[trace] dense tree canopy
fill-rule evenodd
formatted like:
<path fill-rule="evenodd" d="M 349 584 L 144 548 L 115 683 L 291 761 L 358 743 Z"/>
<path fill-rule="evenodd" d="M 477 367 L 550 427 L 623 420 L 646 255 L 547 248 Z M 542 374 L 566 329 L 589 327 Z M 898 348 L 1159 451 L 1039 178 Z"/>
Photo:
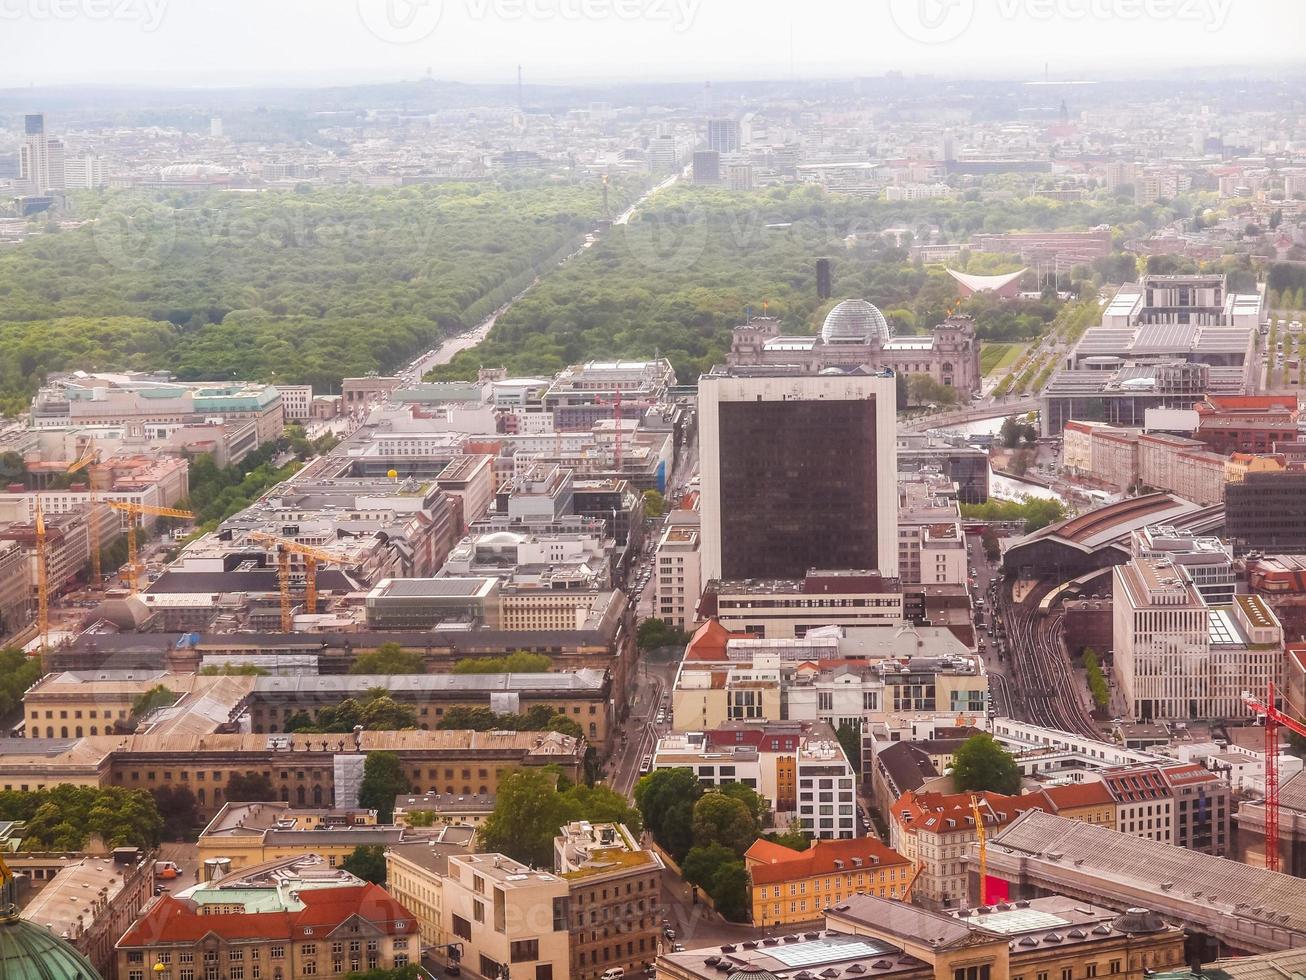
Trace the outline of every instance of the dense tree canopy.
<path fill-rule="evenodd" d="M 981 733 L 970 738 L 956 750 L 950 772 L 956 790 L 960 792 L 985 791 L 1011 795 L 1019 792 L 1021 783 L 1020 772 L 1013 756 L 1002 748 L 989 733 Z"/>
<path fill-rule="evenodd" d="M 368 753 L 364 766 L 363 780 L 359 792 L 359 805 L 377 811 L 379 823 L 391 823 L 395 800 L 398 795 L 409 792 L 412 787 L 397 754 L 389 751 L 373 751 Z"/>
<path fill-rule="evenodd" d="M 21 703 L 23 695 L 26 691 L 41 675 L 41 664 L 39 658 L 28 658 L 21 649 L 13 648 L 0 649 L 0 716 L 6 715 Z M 0 622 L 0 629 L 5 625 Z"/>
<path fill-rule="evenodd" d="M 425 672 L 424 656 L 419 652 L 403 650 L 397 643 L 389 642 L 381 644 L 375 651 L 359 655 L 350 667 L 350 673 L 354 675 L 383 674 L 419 674 Z"/>
<path fill-rule="evenodd" d="M 340 863 L 343 869 L 366 881 L 380 885 L 386 885 L 387 869 L 384 845 L 359 845 Z"/>
<path fill-rule="evenodd" d="M 522 651 L 516 651 L 501 657 L 473 657 L 460 659 L 455 665 L 452 672 L 456 674 L 538 673 L 549 672 L 552 668 L 552 661 L 547 655 Z"/>
<path fill-rule="evenodd" d="M 337 391 L 341 377 L 392 369 L 447 335 L 475 323 L 556 262 L 602 215 L 602 188 L 595 178 L 568 183 L 535 181 L 511 187 L 461 183 L 397 188 L 314 188 L 302 193 L 239 195 L 216 192 L 115 191 L 75 196 L 72 207 L 86 224 L 37 236 L 0 256 L 0 406 L 17 410 L 48 371 L 72 368 L 173 370 L 181 380 L 241 378 L 300 383 Z M 608 190 L 619 207 L 636 187 L 619 179 Z"/>
<path fill-rule="evenodd" d="M 391 731 L 417 728 L 417 714 L 411 706 L 396 702 L 383 686 L 367 690 L 360 698 L 348 698 L 335 705 L 320 709 L 315 719 L 304 711 L 295 712 L 285 721 L 286 732 L 313 733 L 349 733 L 359 726 L 368 731 Z"/>
<path fill-rule="evenodd" d="M 694 843 L 693 817 L 695 804 L 705 791 L 694 770 L 687 768 L 658 769 L 641 778 L 635 787 L 635 801 L 645 825 L 659 844 L 676 860 L 682 859 Z"/>
<path fill-rule="evenodd" d="M 956 309 L 975 314 L 981 337 L 1000 341 L 1032 337 L 1056 315 L 1057 300 L 1011 303 L 983 297 L 961 302 L 956 284 L 941 267 L 910 261 L 906 245 L 882 233 L 890 227 L 941 228 L 947 240 L 964 241 L 974 232 L 1052 229 L 1086 229 L 1103 222 L 1139 234 L 1191 209 L 1186 203 L 1140 207 L 1106 195 L 1084 202 L 1062 203 L 1039 197 L 962 201 L 889 202 L 830 195 L 813 186 L 774 187 L 747 194 L 679 186 L 655 196 L 633 221 L 615 228 L 592 248 L 551 275 L 496 322 L 488 341 L 436 371 L 434 376 L 471 378 L 483 364 L 503 364 L 513 373 L 551 372 L 588 356 L 668 356 L 681 379 L 691 381 L 728 351 L 731 328 L 741 322 L 749 309 L 784 317 L 788 332 L 813 332 L 835 300 L 859 295 L 880 306 L 901 333 L 925 330 Z M 954 265 L 980 274 L 1021 268 L 1015 257 L 964 254 Z M 830 257 L 836 298 L 823 304 L 815 293 L 813 256 Z"/>
<path fill-rule="evenodd" d="M 563 785 L 556 770 L 551 768 L 514 769 L 500 780 L 494 810 L 480 831 L 480 849 L 487 852 L 499 852 L 536 867 L 551 867 L 553 859 L 553 841 L 563 825 L 578 820 L 625 823 L 636 835 L 642 830 L 640 816 L 621 795 L 606 786 Z"/>
<path fill-rule="evenodd" d="M 98 787 L 61 785 L 50 789 L 40 789 L 30 792 L 0 791 L 0 819 L 25 821 L 22 847 L 26 850 L 45 850 L 78 851 L 84 849 L 92 834 L 99 835 L 108 846 L 134 846 L 150 848 L 158 844 L 162 835 L 164 823 L 155 800 L 148 792 L 118 787 Z"/>

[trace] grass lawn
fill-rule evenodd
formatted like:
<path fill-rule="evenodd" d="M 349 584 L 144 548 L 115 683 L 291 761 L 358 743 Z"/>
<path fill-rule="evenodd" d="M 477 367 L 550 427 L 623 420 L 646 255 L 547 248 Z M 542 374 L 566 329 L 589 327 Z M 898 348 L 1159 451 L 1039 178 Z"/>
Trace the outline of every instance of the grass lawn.
<path fill-rule="evenodd" d="M 1027 346 L 1026 343 L 983 342 L 981 347 L 980 364 L 981 372 L 986 377 L 996 371 L 1009 367 L 1016 361 Z"/>

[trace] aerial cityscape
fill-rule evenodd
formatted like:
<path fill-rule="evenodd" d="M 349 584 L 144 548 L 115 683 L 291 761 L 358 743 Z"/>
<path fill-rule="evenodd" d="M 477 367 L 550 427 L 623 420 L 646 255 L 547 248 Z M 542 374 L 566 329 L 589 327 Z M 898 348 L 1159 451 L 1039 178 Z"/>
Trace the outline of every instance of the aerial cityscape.
<path fill-rule="evenodd" d="M 338 0 L 260 5 L 250 0 L 0 0 L 0 980 L 1289 980 L 1306 976 L 1306 419 L 1306 7 L 1284 0 L 817 0 Z"/>

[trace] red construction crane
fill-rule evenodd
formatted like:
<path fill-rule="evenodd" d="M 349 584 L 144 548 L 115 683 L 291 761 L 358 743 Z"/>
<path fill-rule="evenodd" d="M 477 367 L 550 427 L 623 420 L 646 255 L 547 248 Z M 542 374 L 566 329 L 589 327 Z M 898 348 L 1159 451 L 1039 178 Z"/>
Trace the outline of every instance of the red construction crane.
<path fill-rule="evenodd" d="M 1265 771 L 1265 806 L 1266 816 L 1265 839 L 1265 863 L 1267 870 L 1278 872 L 1280 863 L 1279 840 L 1279 819 L 1280 811 L 1278 765 L 1278 728 L 1282 726 L 1306 738 L 1306 725 L 1277 709 L 1274 682 L 1267 685 L 1267 697 L 1264 702 L 1247 692 L 1243 693 L 1243 700 L 1252 711 L 1264 717 L 1266 758 Z"/>

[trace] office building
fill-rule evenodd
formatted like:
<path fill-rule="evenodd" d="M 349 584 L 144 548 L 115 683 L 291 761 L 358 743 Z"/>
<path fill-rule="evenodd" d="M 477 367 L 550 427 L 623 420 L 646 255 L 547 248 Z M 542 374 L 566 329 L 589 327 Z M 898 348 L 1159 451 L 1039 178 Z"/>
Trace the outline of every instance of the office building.
<path fill-rule="evenodd" d="M 1283 630 L 1276 616 L 1260 596 L 1236 595 L 1230 605 L 1209 606 L 1183 565 L 1166 557 L 1134 559 L 1113 569 L 1113 643 L 1115 676 L 1135 720 L 1244 718 L 1243 691 L 1264 691 L 1268 683 L 1280 679 L 1283 656 Z"/>
<path fill-rule="evenodd" d="M 900 584 L 873 571 L 812 569 L 797 579 L 762 579 L 738 581 L 709 581 L 704 588 L 698 612 L 703 618 L 714 618 L 728 631 L 769 639 L 803 638 L 810 631 L 824 627 L 852 627 L 902 624 L 904 617 L 904 601 Z"/>
<path fill-rule="evenodd" d="M 24 117 L 24 137 L 19 149 L 19 180 L 27 193 L 39 196 L 59 192 L 65 190 L 65 148 L 62 140 L 46 136 L 44 115 L 40 114 L 29 114 Z"/>
<path fill-rule="evenodd" d="M 712 186 L 719 184 L 721 180 L 721 162 L 719 153 L 711 150 L 694 152 L 692 160 L 692 175 L 694 184 Z"/>
<path fill-rule="evenodd" d="M 812 569 L 874 569 L 887 578 L 897 575 L 896 394 L 893 374 L 869 374 L 864 371 L 806 376 L 777 370 L 740 373 L 716 369 L 700 381 L 699 406 L 701 470 L 702 572 L 704 579 L 800 579 Z"/>
<path fill-rule="evenodd" d="M 1244 481 L 1226 486 L 1226 532 L 1237 554 L 1245 554 L 1249 552 L 1299 554 L 1306 553 L 1306 469 L 1294 469 L 1277 472 L 1248 473 Z"/>
<path fill-rule="evenodd" d="M 739 149 L 740 139 L 740 128 L 738 122 L 729 118 L 709 118 L 707 126 L 707 145 L 709 150 L 722 154 L 736 153 Z"/>

